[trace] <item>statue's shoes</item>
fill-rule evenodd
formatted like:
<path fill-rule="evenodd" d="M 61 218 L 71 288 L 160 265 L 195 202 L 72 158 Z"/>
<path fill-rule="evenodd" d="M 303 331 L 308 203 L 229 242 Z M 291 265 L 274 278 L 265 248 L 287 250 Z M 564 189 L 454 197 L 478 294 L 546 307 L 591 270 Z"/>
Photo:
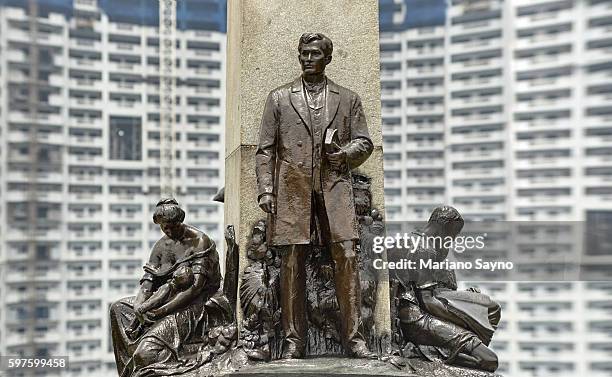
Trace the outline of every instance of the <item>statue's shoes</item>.
<path fill-rule="evenodd" d="M 269 361 L 270 359 L 270 353 L 268 350 L 260 349 L 255 349 L 253 350 L 249 350 L 246 352 L 248 357 L 250 360 L 261 361 Z"/>
<path fill-rule="evenodd" d="M 284 359 L 300 359 L 304 358 L 304 351 L 299 350 L 297 346 L 295 344 L 291 343 L 285 343 L 283 347 L 283 350 L 281 358 Z"/>
<path fill-rule="evenodd" d="M 350 351 L 350 356 L 354 358 L 374 359 L 378 359 L 378 355 L 375 353 L 370 351 L 364 343 L 360 343 L 353 346 Z"/>

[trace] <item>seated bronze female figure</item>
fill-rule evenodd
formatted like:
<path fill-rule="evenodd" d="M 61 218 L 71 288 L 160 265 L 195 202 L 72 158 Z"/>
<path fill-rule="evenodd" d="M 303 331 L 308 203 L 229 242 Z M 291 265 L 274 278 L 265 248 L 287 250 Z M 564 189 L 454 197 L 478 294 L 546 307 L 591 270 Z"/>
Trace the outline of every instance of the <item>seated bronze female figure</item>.
<path fill-rule="evenodd" d="M 153 246 L 148 263 L 144 267 L 145 273 L 140 281 L 140 288 L 137 295 L 119 300 L 111 305 L 110 314 L 112 338 L 119 376 L 132 377 L 163 375 L 165 371 L 185 372 L 198 367 L 195 363 L 184 359 L 186 345 L 199 341 L 206 322 L 204 304 L 219 288 L 221 279 L 218 254 L 214 243 L 206 234 L 194 227 L 183 223 L 185 213 L 179 206 L 175 199 L 163 199 L 157 205 L 152 220 L 158 224 L 165 235 Z M 193 276 L 189 285 L 171 295 L 165 295 L 168 301 L 155 308 L 150 308 L 145 302 L 175 279 L 176 273 L 180 268 L 188 268 Z M 130 330 L 137 316 L 141 312 L 148 325 L 133 335 Z"/>

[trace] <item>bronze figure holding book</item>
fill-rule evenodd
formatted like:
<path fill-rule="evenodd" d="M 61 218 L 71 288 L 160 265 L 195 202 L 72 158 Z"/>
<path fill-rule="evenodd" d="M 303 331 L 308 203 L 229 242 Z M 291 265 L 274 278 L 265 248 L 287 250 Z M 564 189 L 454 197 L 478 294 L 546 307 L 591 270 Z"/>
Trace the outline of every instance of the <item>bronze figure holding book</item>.
<path fill-rule="evenodd" d="M 305 302 L 306 282 L 305 259 L 312 245 L 323 245 L 328 248 L 335 262 L 336 293 L 343 323 L 342 338 L 345 349 L 349 355 L 357 357 L 374 357 L 367 348 L 360 330 L 360 288 L 356 254 L 356 241 L 359 237 L 352 187 L 351 170 L 364 162 L 372 152 L 373 148 L 359 96 L 350 90 L 338 85 L 325 76 L 325 68 L 332 60 L 333 42 L 321 33 L 304 33 L 298 43 L 299 59 L 303 74 L 293 81 L 271 91 L 266 102 L 260 130 L 260 139 L 256 155 L 259 206 L 269 214 L 268 229 L 270 246 L 282 246 L 281 293 L 282 321 L 285 338 L 283 358 L 300 358 L 304 356 L 306 331 Z"/>

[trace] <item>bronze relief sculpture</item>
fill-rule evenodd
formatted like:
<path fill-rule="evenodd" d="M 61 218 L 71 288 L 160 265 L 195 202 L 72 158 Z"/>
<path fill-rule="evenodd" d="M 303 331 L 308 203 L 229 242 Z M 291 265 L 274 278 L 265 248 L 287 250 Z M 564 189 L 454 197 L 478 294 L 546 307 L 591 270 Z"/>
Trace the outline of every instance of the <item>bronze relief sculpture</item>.
<path fill-rule="evenodd" d="M 256 166 L 259 206 L 268 214 L 269 245 L 281 247 L 281 318 L 284 335 L 283 358 L 301 358 L 305 356 L 306 322 L 305 308 L 306 279 L 305 260 L 313 245 L 323 245 L 328 248 L 334 261 L 336 295 L 343 324 L 341 337 L 347 354 L 357 357 L 376 357 L 367 347 L 361 331 L 360 286 L 356 250 L 359 236 L 352 188 L 351 169 L 360 165 L 368 158 L 373 149 L 360 99 L 357 94 L 336 84 L 325 76 L 325 68 L 332 60 L 333 43 L 321 33 L 304 33 L 298 43 L 299 60 L 303 73 L 295 80 L 271 91 L 266 101 L 260 131 L 260 138 L 256 155 Z M 324 149 L 324 140 L 329 138 L 328 147 Z"/>
<path fill-rule="evenodd" d="M 183 223 L 186 214 L 174 199 L 161 199 L 152 218 L 165 235 L 152 248 L 138 294 L 115 302 L 110 309 L 111 332 L 118 372 L 123 377 L 171 375 L 194 377 L 229 375 L 242 368 L 279 363 L 258 375 L 280 373 L 288 365 L 299 365 L 301 358 L 345 355 L 363 360 L 349 360 L 371 371 L 371 375 L 419 375 L 426 377 L 450 374 L 464 377 L 489 376 L 497 367 L 497 357 L 488 345 L 500 319 L 500 306 L 478 290 L 458 291 L 454 271 L 403 271 L 391 276 L 393 335 L 392 341 L 375 333 L 376 294 L 380 276 L 374 267 L 373 237 L 386 235 L 383 215 L 372 206 L 371 181 L 366 175 L 351 171 L 366 161 L 373 149 L 359 95 L 327 79 L 324 68 L 332 61 L 333 43 L 321 33 L 305 33 L 299 38 L 298 49 L 302 76 L 270 92 L 265 102 L 256 157 L 258 205 L 268 216 L 253 224 L 246 245 L 246 266 L 242 266 L 233 225 L 227 224 L 225 274 L 222 280 L 215 243 L 199 229 Z M 464 221 L 453 207 L 437 207 L 420 235 L 457 237 Z M 447 248 L 421 249 L 415 257 L 442 260 L 449 254 Z M 348 364 L 340 358 L 328 358 L 322 363 L 343 368 Z M 474 369 L 462 369 L 428 361 L 437 360 Z M 214 199 L 224 202 L 223 189 Z M 243 319 L 238 323 L 238 309 Z"/>
<path fill-rule="evenodd" d="M 283 246 L 272 246 L 267 243 L 267 221 L 261 220 L 254 225 L 246 250 L 248 262 L 243 274 L 240 289 L 240 299 L 243 315 L 241 338 L 248 358 L 252 360 L 275 360 L 283 357 L 283 346 L 285 339 L 281 318 L 282 312 L 280 303 L 283 292 L 281 282 L 281 262 Z M 304 337 L 305 354 L 311 357 L 337 356 L 343 354 L 342 329 L 343 318 L 340 312 L 335 284 L 335 270 L 334 261 L 328 249 L 321 245 L 313 245 L 304 259 L 304 266 L 306 278 L 305 309 L 304 315 L 308 330 Z M 385 230 L 378 210 L 372 209 L 369 178 L 359 174 L 353 174 L 353 190 L 359 226 L 360 239 L 356 250 L 361 292 L 357 299 L 361 313 L 360 333 L 370 347 L 380 353 L 380 340 L 375 331 L 373 314 L 376 307 L 376 292 L 378 284 L 372 265 L 372 238 Z"/>

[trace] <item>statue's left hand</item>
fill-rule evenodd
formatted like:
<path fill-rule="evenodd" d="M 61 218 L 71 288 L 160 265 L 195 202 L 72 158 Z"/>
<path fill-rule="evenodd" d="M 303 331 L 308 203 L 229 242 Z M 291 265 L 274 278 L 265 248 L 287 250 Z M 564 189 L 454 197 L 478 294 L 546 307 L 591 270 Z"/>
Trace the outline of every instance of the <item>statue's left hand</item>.
<path fill-rule="evenodd" d="M 344 169 L 346 165 L 347 155 L 345 151 L 344 150 L 340 150 L 339 152 L 327 154 L 327 158 L 333 170 L 340 171 Z"/>

